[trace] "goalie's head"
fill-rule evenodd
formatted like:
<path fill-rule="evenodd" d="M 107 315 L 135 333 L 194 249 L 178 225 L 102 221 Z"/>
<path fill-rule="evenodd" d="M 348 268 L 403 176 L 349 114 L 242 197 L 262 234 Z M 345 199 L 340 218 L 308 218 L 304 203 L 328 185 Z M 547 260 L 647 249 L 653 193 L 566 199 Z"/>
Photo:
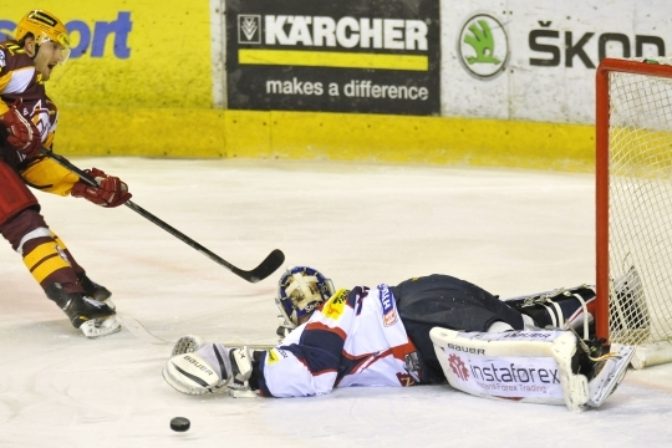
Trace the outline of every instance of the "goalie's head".
<path fill-rule="evenodd" d="M 333 282 L 315 269 L 305 266 L 296 266 L 286 271 L 281 277 L 279 283 L 278 296 L 276 299 L 276 303 L 287 323 L 297 326 L 301 323 L 302 318 L 310 316 L 315 309 L 322 303 L 331 297 L 334 292 Z"/>

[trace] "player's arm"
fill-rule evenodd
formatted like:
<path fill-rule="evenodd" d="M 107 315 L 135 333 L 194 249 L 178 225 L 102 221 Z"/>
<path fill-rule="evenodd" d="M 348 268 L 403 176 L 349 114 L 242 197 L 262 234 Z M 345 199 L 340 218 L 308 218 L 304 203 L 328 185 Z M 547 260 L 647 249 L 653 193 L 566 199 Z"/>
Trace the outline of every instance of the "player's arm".
<path fill-rule="evenodd" d="M 70 194 L 75 184 L 80 180 L 78 175 L 63 167 L 53 159 L 45 158 L 41 158 L 30 164 L 20 173 L 25 182 L 36 188 L 62 196 L 66 196 Z"/>
<path fill-rule="evenodd" d="M 342 352 L 345 336 L 335 328 L 327 327 L 317 322 L 309 322 L 303 327 L 299 327 L 286 338 L 282 345 L 266 352 L 259 360 L 259 370 L 258 383 L 261 394 L 265 396 L 282 397 L 312 396 L 326 394 L 333 390 L 342 361 Z"/>
<path fill-rule="evenodd" d="M 305 329 L 310 322 L 295 329 L 280 346 L 263 350 L 246 347 L 230 347 L 222 344 L 202 343 L 193 351 L 171 356 L 163 370 L 163 376 L 167 383 L 180 392 L 196 395 L 225 390 L 237 396 L 246 391 L 254 391 L 263 396 L 282 397 L 314 396 L 330 392 L 334 387 L 341 355 L 339 347 L 343 345 L 338 336 L 329 338 L 322 329 Z M 331 339 L 332 345 L 324 344 L 326 339 Z"/>
<path fill-rule="evenodd" d="M 326 372 L 316 378 L 299 360 L 303 357 L 287 346 L 264 349 L 255 349 L 248 347 L 231 347 L 215 343 L 203 343 L 195 351 L 171 356 L 163 370 L 163 377 L 167 383 L 180 392 L 195 395 L 225 391 L 235 396 L 255 396 L 259 394 L 263 396 L 286 397 L 311 396 L 329 392 L 333 387 L 336 376 L 336 372 Z"/>
<path fill-rule="evenodd" d="M 8 105 L 0 100 L 0 126 L 4 126 L 5 139 L 7 144 L 25 158 L 29 158 L 33 157 L 38 153 L 42 143 L 40 133 L 34 123 L 29 119 L 23 116 L 17 104 Z"/>
<path fill-rule="evenodd" d="M 20 109 L 22 103 L 20 98 L 16 101 L 6 102 L 0 99 L 0 127 L 4 127 L 3 132 L 7 145 L 28 159 L 39 152 L 42 142 L 41 134 L 34 123 L 28 118 L 23 116 Z M 9 48 L 5 45 L 1 45 L 0 51 L 0 94 L 12 94 L 16 95 L 22 93 L 32 80 L 34 76 L 34 68 L 26 67 L 21 62 L 21 58 L 17 58 L 17 52 L 22 52 L 20 48 L 13 46 Z"/>
<path fill-rule="evenodd" d="M 225 389 L 237 396 L 245 389 L 257 391 L 263 396 L 282 397 L 314 396 L 328 393 L 334 388 L 341 362 L 346 332 L 353 318 L 352 309 L 346 304 L 349 291 L 344 289 L 336 292 L 325 304 L 321 311 L 314 312 L 309 320 L 295 329 L 283 340 L 282 344 L 267 350 L 256 350 L 245 347 L 230 348 L 222 344 L 200 343 L 194 351 L 171 356 L 163 371 L 163 378 L 178 391 L 189 394 L 201 394 Z"/>
<path fill-rule="evenodd" d="M 21 172 L 23 179 L 32 186 L 39 189 L 63 196 L 70 195 L 74 197 L 82 197 L 98 205 L 105 207 L 115 207 L 123 204 L 131 198 L 127 184 L 115 176 L 111 176 L 96 168 L 85 170 L 98 185 L 91 186 L 76 174 L 61 165 L 55 160 L 48 157 L 44 157 L 36 160 Z"/>

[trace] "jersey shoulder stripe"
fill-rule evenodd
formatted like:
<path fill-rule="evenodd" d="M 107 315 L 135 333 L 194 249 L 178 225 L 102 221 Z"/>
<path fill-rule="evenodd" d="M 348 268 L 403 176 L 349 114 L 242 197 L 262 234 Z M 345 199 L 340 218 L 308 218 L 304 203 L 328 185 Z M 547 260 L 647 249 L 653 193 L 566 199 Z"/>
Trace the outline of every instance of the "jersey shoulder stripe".
<path fill-rule="evenodd" d="M 33 61 L 28 55 L 23 48 L 13 41 L 0 42 L 0 94 L 19 94 L 24 92 L 29 89 L 31 83 L 36 82 L 36 71 Z"/>
<path fill-rule="evenodd" d="M 0 94 L 19 94 L 25 92 L 29 88 L 35 77 L 35 67 L 24 67 L 8 73 L 0 78 Z"/>

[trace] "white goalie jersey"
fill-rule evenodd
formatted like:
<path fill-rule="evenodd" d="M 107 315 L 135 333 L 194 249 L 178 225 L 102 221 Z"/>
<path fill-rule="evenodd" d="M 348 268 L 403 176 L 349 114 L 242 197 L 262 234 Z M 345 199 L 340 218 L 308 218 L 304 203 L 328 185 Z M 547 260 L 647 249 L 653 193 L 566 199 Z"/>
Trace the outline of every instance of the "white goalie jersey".
<path fill-rule="evenodd" d="M 305 323 L 290 333 L 281 345 L 267 352 L 261 363 L 260 391 L 262 395 L 278 397 L 312 396 L 328 393 L 335 387 L 360 386 L 410 386 L 418 381 L 417 373 L 413 369 L 416 349 L 409 340 L 396 308 L 396 303 L 387 285 L 380 285 L 376 288 L 357 287 L 350 290 L 340 289 Z"/>

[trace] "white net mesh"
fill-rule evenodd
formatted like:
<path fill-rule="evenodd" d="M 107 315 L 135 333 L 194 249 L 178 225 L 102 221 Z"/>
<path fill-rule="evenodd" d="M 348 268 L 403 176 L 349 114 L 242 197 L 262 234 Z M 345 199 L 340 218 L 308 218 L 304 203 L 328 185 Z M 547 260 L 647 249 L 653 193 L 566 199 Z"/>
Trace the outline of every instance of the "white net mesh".
<path fill-rule="evenodd" d="M 610 110 L 609 125 L 609 253 L 610 276 L 609 323 L 611 341 L 636 345 L 672 340 L 672 79 L 647 75 L 618 72 L 610 72 L 609 77 Z"/>

